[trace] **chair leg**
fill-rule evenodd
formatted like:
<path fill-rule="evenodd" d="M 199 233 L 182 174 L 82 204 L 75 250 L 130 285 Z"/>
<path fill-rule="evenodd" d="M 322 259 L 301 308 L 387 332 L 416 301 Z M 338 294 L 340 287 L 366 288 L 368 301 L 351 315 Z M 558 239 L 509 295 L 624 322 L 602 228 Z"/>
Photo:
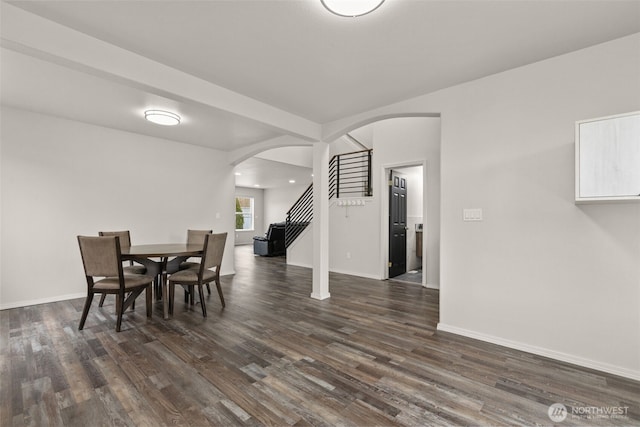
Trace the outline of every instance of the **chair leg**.
<path fill-rule="evenodd" d="M 85 301 L 85 303 L 83 311 L 78 329 L 81 330 L 83 329 L 92 301 L 94 296 L 93 292 L 89 292 Z"/>
<path fill-rule="evenodd" d="M 116 294 L 116 314 L 117 318 L 116 327 L 116 332 L 120 332 L 121 331 L 121 327 L 123 312 L 123 298 L 124 296 L 120 294 Z"/>
<path fill-rule="evenodd" d="M 99 307 L 102 307 L 107 295 L 107 294 L 102 293 L 104 294 L 101 294 L 100 302 L 99 303 Z M 132 310 L 135 310 L 135 300 L 132 304 Z"/>
<path fill-rule="evenodd" d="M 152 286 L 153 285 L 149 284 L 146 289 L 146 293 L 145 297 L 146 303 L 147 317 L 150 318 L 152 317 Z"/>
<path fill-rule="evenodd" d="M 221 287 L 220 282 L 219 280 L 216 280 L 216 285 L 217 289 L 221 302 L 222 307 L 225 307 L 225 302 L 222 291 Z"/>
<path fill-rule="evenodd" d="M 195 289 L 193 285 L 190 285 L 189 287 L 190 305 L 194 306 L 194 302 L 195 296 L 194 298 L 195 290 Z"/>
<path fill-rule="evenodd" d="M 170 282 L 169 283 L 169 314 L 173 314 L 174 305 L 175 287 L 176 285 Z"/>
<path fill-rule="evenodd" d="M 207 317 L 205 301 L 204 299 L 203 286 L 202 284 L 199 284 L 198 287 L 199 296 L 202 310 L 203 316 L 203 317 Z"/>
<path fill-rule="evenodd" d="M 210 285 L 209 283 L 206 283 L 207 290 L 209 295 L 211 294 L 211 290 Z"/>

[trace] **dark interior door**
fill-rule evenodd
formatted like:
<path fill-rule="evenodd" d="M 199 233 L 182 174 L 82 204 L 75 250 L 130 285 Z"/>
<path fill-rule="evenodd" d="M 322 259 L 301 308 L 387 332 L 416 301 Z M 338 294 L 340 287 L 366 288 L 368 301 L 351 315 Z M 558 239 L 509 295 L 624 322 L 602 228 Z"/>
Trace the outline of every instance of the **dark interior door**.
<path fill-rule="evenodd" d="M 406 176 L 395 171 L 390 171 L 390 181 L 389 222 L 389 278 L 397 276 L 406 272 L 406 242 L 407 220 L 407 181 Z"/>

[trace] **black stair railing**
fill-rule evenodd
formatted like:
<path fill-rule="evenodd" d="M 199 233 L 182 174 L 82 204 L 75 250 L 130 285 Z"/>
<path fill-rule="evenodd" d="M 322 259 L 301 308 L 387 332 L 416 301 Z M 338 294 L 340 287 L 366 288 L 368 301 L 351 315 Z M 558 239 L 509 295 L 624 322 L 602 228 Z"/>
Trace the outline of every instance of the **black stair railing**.
<path fill-rule="evenodd" d="M 285 247 L 288 248 L 293 241 L 301 234 L 311 221 L 313 217 L 313 184 L 311 184 L 304 192 L 301 197 L 297 200 L 287 213 L 285 229 Z"/>
<path fill-rule="evenodd" d="M 359 151 L 337 155 L 332 157 L 329 167 L 329 199 L 343 197 L 367 197 L 372 196 L 371 173 L 371 167 L 372 149 Z"/>
<path fill-rule="evenodd" d="M 331 158 L 329 166 L 329 199 L 343 197 L 367 197 L 372 196 L 372 187 L 371 183 L 372 173 L 372 149 L 336 155 Z M 306 228 L 313 218 L 313 184 L 311 184 L 294 204 L 287 213 L 285 231 L 285 245 L 287 249 L 293 242 Z"/>

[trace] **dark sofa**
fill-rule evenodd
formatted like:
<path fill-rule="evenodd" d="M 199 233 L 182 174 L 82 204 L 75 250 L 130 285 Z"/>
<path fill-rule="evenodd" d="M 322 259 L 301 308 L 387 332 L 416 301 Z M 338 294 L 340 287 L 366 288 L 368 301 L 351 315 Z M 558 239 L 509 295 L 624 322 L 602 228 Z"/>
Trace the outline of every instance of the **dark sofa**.
<path fill-rule="evenodd" d="M 285 222 L 273 223 L 269 225 L 269 228 L 265 236 L 256 236 L 253 238 L 254 250 L 254 254 L 262 256 L 280 256 L 286 254 L 285 241 Z"/>

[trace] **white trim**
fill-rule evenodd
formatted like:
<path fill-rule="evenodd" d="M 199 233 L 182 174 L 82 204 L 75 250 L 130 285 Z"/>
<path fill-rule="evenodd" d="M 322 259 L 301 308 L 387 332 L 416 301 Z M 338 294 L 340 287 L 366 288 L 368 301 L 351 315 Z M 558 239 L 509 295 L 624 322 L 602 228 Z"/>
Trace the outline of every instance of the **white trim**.
<path fill-rule="evenodd" d="M 364 274 L 360 272 L 356 272 L 343 270 L 330 269 L 329 272 L 359 277 L 366 278 L 381 281 L 385 280 L 377 276 L 368 274 Z M 291 262 L 287 261 L 287 265 L 299 267 L 313 269 L 312 265 L 301 263 Z"/>
<path fill-rule="evenodd" d="M 376 280 L 385 280 L 378 276 L 370 274 L 366 274 L 359 272 L 350 271 L 337 269 L 330 269 L 330 272 L 347 275 L 365 278 Z"/>
<path fill-rule="evenodd" d="M 0 303 L 0 310 L 3 310 L 43 304 L 68 300 L 80 298 L 86 298 L 87 294 L 85 290 L 85 292 L 79 293 L 56 296 L 31 300 L 26 300 L 5 304 Z"/>
<path fill-rule="evenodd" d="M 311 299 L 322 300 L 330 298 L 330 294 L 329 292 L 325 293 L 318 293 L 314 292 L 310 294 Z"/>
<path fill-rule="evenodd" d="M 422 285 L 425 287 L 429 289 L 441 290 L 439 284 L 431 284 L 427 283 L 426 285 Z"/>
<path fill-rule="evenodd" d="M 4 304 L 0 303 L 0 311 L 9 309 L 20 308 L 30 306 L 43 304 L 64 301 L 74 299 L 83 298 L 87 298 L 87 293 L 85 292 L 79 293 L 69 294 L 45 298 L 36 299 L 32 300 L 27 300 Z M 222 277 L 235 275 L 237 273 L 233 270 L 227 271 L 221 270 L 220 276 Z"/>
<path fill-rule="evenodd" d="M 301 263 L 291 262 L 287 260 L 287 265 L 311 269 L 313 268 L 313 266 L 309 264 Z"/>
<path fill-rule="evenodd" d="M 542 347 L 527 344 L 469 330 L 441 323 L 438 323 L 437 330 L 483 341 L 549 358 L 608 373 L 635 380 L 640 380 L 640 371 L 624 368 L 606 363 L 596 361 Z"/>

